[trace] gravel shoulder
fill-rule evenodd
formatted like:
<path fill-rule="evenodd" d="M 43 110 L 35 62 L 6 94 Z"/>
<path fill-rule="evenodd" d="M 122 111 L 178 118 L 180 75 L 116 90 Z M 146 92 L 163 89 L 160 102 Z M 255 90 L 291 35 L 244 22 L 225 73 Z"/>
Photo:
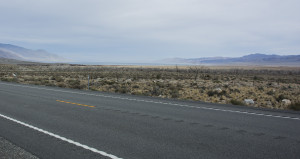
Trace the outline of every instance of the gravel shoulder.
<path fill-rule="evenodd" d="M 23 149 L 17 146 L 12 143 L 1 137 L 0 138 L 0 159 L 37 159 L 39 158 L 35 156 Z"/>

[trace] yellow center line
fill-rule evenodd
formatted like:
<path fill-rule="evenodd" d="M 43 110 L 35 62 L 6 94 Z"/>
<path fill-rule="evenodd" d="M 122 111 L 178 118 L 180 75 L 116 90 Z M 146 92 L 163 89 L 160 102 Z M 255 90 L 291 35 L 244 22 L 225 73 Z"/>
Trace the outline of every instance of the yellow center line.
<path fill-rule="evenodd" d="M 58 102 L 66 103 L 71 104 L 82 106 L 94 108 L 96 106 L 92 106 L 78 103 L 69 102 L 60 100 L 55 100 Z"/>

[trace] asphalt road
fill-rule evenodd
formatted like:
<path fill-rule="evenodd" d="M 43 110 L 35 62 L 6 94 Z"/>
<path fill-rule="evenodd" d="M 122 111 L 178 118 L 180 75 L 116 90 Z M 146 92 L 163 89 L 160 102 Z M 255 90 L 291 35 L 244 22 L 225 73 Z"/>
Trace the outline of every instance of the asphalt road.
<path fill-rule="evenodd" d="M 298 112 L 250 108 L 241 106 L 224 105 L 190 101 L 172 100 L 138 96 L 68 89 L 30 85 L 24 85 L 13 83 L 0 82 L 0 136 L 32 154 L 40 158 L 70 158 L 74 159 L 94 158 L 157 159 L 214 158 L 270 158 L 274 159 L 279 158 L 287 159 L 300 158 L 300 116 Z"/>

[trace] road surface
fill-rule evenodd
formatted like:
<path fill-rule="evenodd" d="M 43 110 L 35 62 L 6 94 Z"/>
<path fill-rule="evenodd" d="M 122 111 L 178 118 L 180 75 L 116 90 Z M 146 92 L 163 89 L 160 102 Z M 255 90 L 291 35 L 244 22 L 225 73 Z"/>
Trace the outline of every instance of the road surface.
<path fill-rule="evenodd" d="M 242 106 L 237 106 L 188 101 L 164 99 L 129 95 L 49 87 L 0 82 L 0 136 L 23 149 L 40 158 L 50 159 L 57 158 L 69 158 L 76 159 L 89 158 L 160 159 L 211 158 L 273 158 L 280 158 L 287 159 L 300 158 L 300 116 L 299 112 L 251 108 Z"/>

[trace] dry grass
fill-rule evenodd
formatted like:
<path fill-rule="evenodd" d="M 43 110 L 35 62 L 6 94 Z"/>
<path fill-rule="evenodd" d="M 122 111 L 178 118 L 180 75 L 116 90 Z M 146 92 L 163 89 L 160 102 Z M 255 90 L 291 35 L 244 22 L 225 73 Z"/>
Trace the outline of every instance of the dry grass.
<path fill-rule="evenodd" d="M 49 65 L 0 65 L 0 80 L 7 81 L 41 85 L 64 87 L 78 89 L 87 89 L 87 76 L 91 75 L 91 90 L 132 94 L 138 95 L 155 96 L 163 98 L 173 98 L 195 100 L 217 103 L 229 103 L 243 105 L 243 99 L 253 99 L 255 102 L 254 107 L 264 107 L 280 109 L 292 109 L 297 110 L 300 102 L 300 68 L 290 67 L 248 67 L 244 66 L 240 67 L 229 66 L 225 67 L 215 66 L 216 67 L 193 66 L 95 66 Z M 285 105 L 280 101 L 283 99 L 289 99 L 293 103 L 290 105 Z M 18 78 L 13 77 L 11 73 L 16 73 Z"/>

